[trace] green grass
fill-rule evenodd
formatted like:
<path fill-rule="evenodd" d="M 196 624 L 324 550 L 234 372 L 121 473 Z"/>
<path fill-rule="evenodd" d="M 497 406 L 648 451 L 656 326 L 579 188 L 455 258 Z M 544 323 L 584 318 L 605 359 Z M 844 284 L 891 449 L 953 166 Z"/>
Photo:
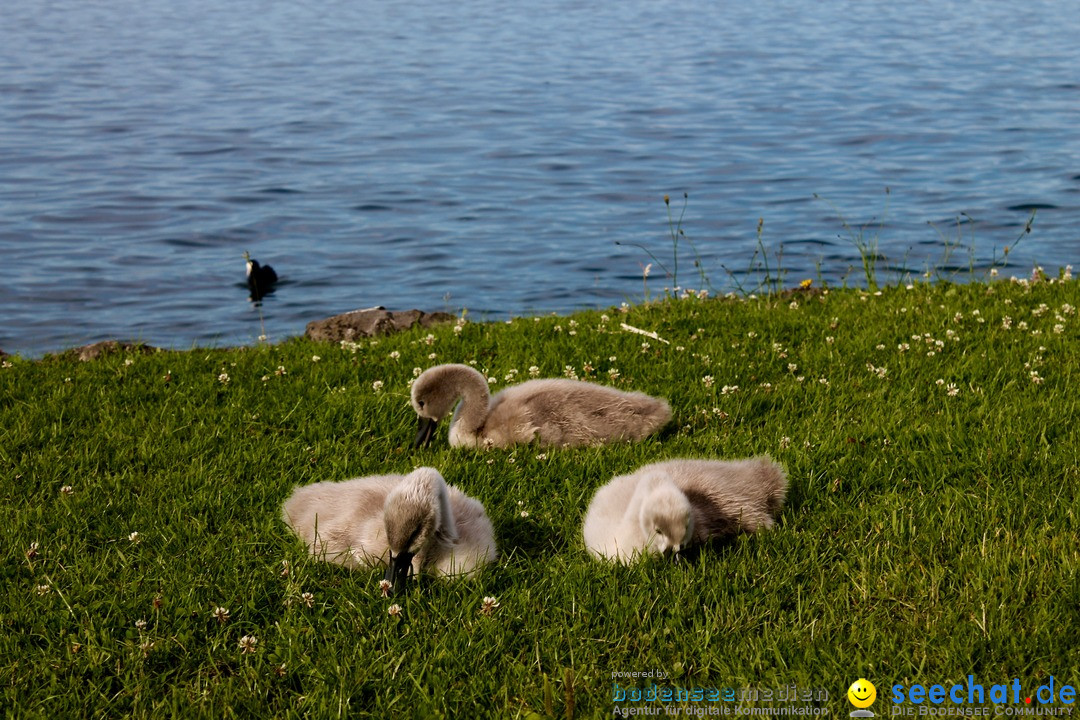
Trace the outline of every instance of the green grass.
<path fill-rule="evenodd" d="M 1029 690 L 1046 681 L 1080 683 L 1080 473 L 1077 469 L 1080 283 L 997 283 L 799 293 L 780 299 L 684 299 L 619 310 L 411 332 L 349 349 L 295 339 L 276 346 L 109 355 L 97 361 L 12 359 L 0 372 L 0 701 L 6 717 L 443 717 L 612 716 L 612 673 L 661 669 L 677 687 L 825 688 L 831 715 L 848 712 L 843 693 L 861 675 L 878 685 L 880 716 L 893 683 L 1020 682 Z M 488 508 L 500 547 L 500 561 L 470 581 L 424 581 L 402 601 L 402 617 L 390 617 L 374 571 L 352 572 L 311 559 L 279 519 L 279 507 L 294 485 L 409 469 L 430 464 Z M 532 365 L 544 376 L 561 376 L 570 365 L 577 376 L 668 397 L 676 418 L 667 432 L 642 444 L 583 449 L 451 450 L 444 425 L 431 450 L 410 450 L 416 420 L 407 400 L 412 370 L 444 362 L 473 362 L 502 386 L 525 379 Z M 612 567 L 589 560 L 580 537 L 581 520 L 593 491 L 616 474 L 670 457 L 739 457 L 766 452 L 788 466 L 790 497 L 775 530 L 704 550 L 695 562 Z M 621 322 L 659 333 L 670 345 L 624 331 Z M 479 613 L 485 595 L 501 604 L 490 618 Z M 258 639 L 254 654 L 239 651 L 245 634 Z M 219 605 L 231 613 L 223 624 L 211 615 Z"/>

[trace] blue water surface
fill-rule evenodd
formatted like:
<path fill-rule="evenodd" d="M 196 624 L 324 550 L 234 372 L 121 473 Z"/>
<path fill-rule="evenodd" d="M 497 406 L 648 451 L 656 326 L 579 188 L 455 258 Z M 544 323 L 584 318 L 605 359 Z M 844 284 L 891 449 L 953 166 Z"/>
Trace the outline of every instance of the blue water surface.
<path fill-rule="evenodd" d="M 106 338 L 138 339 L 164 347 L 241 344 L 301 334 L 307 321 L 360 307 L 468 310 L 473 318 L 603 307 L 642 297 L 643 244 L 667 264 L 671 251 L 665 193 L 677 215 L 690 194 L 683 225 L 714 291 L 751 286 L 759 218 L 774 267 L 780 246 L 789 286 L 806 277 L 865 284 L 853 235 L 878 242 L 881 279 L 988 268 L 1038 209 L 1034 227 L 1010 255 L 1006 274 L 1027 274 L 1036 262 L 1051 271 L 1078 259 L 1080 230 L 1080 12 L 1072 3 L 988 1 L 922 3 L 767 0 L 755 3 L 581 2 L 415 2 L 214 0 L 44 0 L 4 4 L 0 33 L 0 349 L 33 355 Z M 281 285 L 257 308 L 243 287 L 244 250 L 278 269 Z M 697 288 L 702 279 L 683 255 L 678 283 Z M 650 282 L 654 291 L 671 282 L 655 264 Z"/>

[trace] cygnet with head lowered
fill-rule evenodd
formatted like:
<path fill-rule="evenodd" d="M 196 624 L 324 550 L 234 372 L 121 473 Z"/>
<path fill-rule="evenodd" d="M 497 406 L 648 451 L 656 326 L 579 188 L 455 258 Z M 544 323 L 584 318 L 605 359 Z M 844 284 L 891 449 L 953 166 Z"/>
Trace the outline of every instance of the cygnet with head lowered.
<path fill-rule="evenodd" d="M 638 556 L 679 551 L 715 538 L 772 528 L 785 498 L 787 481 L 784 469 L 767 456 L 739 460 L 676 459 L 644 466 L 630 474 L 618 476 L 597 491 L 587 511 L 583 531 L 586 547 L 596 557 L 628 563 Z"/>
<path fill-rule="evenodd" d="M 578 446 L 625 440 L 641 440 L 663 427 L 672 417 L 667 401 L 638 392 L 628 392 L 593 383 L 564 379 L 538 379 L 511 386 L 490 397 L 486 379 L 475 368 L 459 364 L 447 364 L 430 368 L 419 376 L 412 386 L 411 402 L 421 421 L 414 447 L 429 444 L 439 421 L 453 410 L 448 441 L 453 446 L 488 448 L 537 441 L 545 445 Z"/>
<path fill-rule="evenodd" d="M 314 556 L 351 568 L 387 566 L 386 579 L 391 582 L 395 595 L 403 591 L 410 572 L 453 577 L 467 576 L 495 559 L 497 553 L 491 524 L 481 503 L 446 483 L 438 470 L 422 466 L 407 475 L 379 475 L 338 482 L 323 482 L 296 488 L 283 505 L 282 518 L 304 542 Z"/>

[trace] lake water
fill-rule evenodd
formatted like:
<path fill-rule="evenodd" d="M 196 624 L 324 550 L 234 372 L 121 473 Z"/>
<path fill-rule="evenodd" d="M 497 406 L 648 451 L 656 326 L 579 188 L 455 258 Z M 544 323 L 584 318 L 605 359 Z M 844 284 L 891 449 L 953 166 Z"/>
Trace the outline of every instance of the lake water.
<path fill-rule="evenodd" d="M 361 307 L 469 310 L 472 319 L 606 306 L 642 297 L 643 244 L 665 262 L 671 253 L 664 194 L 678 213 L 688 192 L 684 225 L 715 291 L 746 282 L 762 217 L 764 242 L 774 253 L 782 242 L 789 286 L 806 277 L 863 284 L 859 255 L 839 217 L 879 238 L 883 279 L 894 281 L 901 270 L 983 268 L 1021 233 L 1032 208 L 1039 208 L 1032 233 L 1017 245 L 1005 274 L 1027 275 L 1035 262 L 1052 272 L 1080 259 L 1080 15 L 1076 4 L 1049 1 L 835 2 L 678 3 L 661 1 L 503 3 L 487 0 L 432 2 L 197 0 L 45 0 L 4 4 L 0 33 L 0 349 L 32 355 L 106 338 L 136 339 L 172 348 L 253 343 L 264 330 L 272 341 L 302 333 L 307 321 Z M 244 250 L 276 268 L 283 282 L 256 308 L 244 288 Z M 699 279 L 684 254 L 678 283 L 697 288 Z M 663 272 L 654 264 L 650 289 L 664 287 Z M 942 238 L 963 243 L 947 260 Z"/>

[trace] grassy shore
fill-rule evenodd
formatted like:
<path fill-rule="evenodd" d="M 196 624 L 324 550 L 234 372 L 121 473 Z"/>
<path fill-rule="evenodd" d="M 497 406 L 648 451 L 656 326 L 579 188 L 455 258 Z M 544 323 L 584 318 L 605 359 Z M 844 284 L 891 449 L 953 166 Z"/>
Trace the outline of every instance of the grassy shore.
<path fill-rule="evenodd" d="M 1061 682 L 1080 683 L 1080 444 L 1077 388 L 1080 384 L 1080 283 L 1040 281 L 805 292 L 781 298 L 670 300 L 633 308 L 423 330 L 343 347 L 298 340 L 251 348 L 115 354 L 93 361 L 6 358 L 0 376 L 0 704 L 6 717 L 602 717 L 613 712 L 613 673 L 660 670 L 671 687 L 823 688 L 831 715 L 849 712 L 844 692 L 861 675 L 878 685 L 880 716 L 893 683 L 1011 682 L 1032 690 L 1053 675 Z M 279 518 L 280 505 L 295 485 L 412 468 L 429 464 L 486 505 L 500 546 L 500 561 L 470 581 L 420 583 L 391 617 L 375 571 L 352 572 L 310 559 Z M 792 485 L 776 530 L 706 549 L 693 563 L 649 560 L 627 568 L 594 563 L 585 552 L 579 530 L 591 494 L 615 474 L 670 457 L 740 457 L 764 453 L 786 464 Z M 676 417 L 666 432 L 642 444 L 568 450 L 528 446 L 489 452 L 451 450 L 444 425 L 430 450 L 410 450 L 416 418 L 408 403 L 409 383 L 418 369 L 445 362 L 475 363 L 499 388 L 531 376 L 573 376 L 668 397 Z M 622 323 L 657 333 L 666 342 L 625 331 Z M 480 612 L 486 595 L 499 601 L 491 615 Z"/>

